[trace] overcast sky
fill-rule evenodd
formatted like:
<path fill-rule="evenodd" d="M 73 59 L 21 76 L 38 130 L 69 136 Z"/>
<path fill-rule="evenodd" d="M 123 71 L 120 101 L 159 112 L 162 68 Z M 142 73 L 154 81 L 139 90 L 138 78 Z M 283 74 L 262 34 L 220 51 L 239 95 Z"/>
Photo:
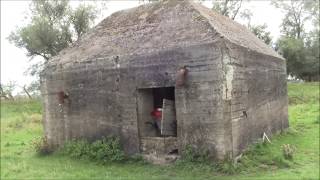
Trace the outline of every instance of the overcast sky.
<path fill-rule="evenodd" d="M 20 27 L 28 22 L 25 18 L 27 14 L 30 2 L 31 1 L 17 1 L 1 0 L 1 82 L 6 83 L 10 81 L 16 81 L 21 86 L 30 83 L 34 78 L 23 73 L 27 70 L 31 63 L 41 60 L 39 57 L 30 62 L 30 58 L 26 56 L 26 51 L 18 48 L 8 42 L 7 38 L 11 32 L 15 30 L 17 26 Z M 274 40 L 279 37 L 280 33 L 279 27 L 284 14 L 279 10 L 270 5 L 270 1 L 252 0 L 249 2 L 244 3 L 243 7 L 252 11 L 253 15 L 251 22 L 253 24 L 262 24 L 266 23 L 271 34 Z M 106 10 L 103 11 L 101 17 L 96 21 L 100 21 L 114 12 L 124 9 L 131 8 L 142 4 L 141 2 L 132 0 L 128 1 L 119 0 L 117 1 L 106 1 Z M 72 1 L 72 6 L 76 6 L 82 2 L 80 1 Z M 208 1 L 204 3 L 207 7 L 212 7 L 211 1 Z"/>

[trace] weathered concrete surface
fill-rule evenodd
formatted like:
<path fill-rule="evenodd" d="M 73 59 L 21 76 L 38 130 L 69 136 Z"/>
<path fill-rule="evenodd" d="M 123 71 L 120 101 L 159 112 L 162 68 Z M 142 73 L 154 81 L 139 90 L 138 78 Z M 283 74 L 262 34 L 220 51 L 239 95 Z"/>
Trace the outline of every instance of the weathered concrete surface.
<path fill-rule="evenodd" d="M 177 139 L 176 137 L 142 137 L 141 140 L 141 150 L 146 154 L 158 154 L 163 155 L 170 154 L 177 150 L 178 150 Z"/>
<path fill-rule="evenodd" d="M 41 77 L 44 106 L 44 121 L 45 133 L 50 144 L 58 146 L 71 139 L 78 138 L 96 139 L 102 136 L 114 135 L 119 136 L 126 152 L 132 154 L 141 152 L 141 136 L 154 136 L 154 131 L 144 135 L 138 122 L 140 90 L 144 88 L 167 87 L 175 87 L 176 71 L 183 66 L 187 66 L 188 74 L 185 86 L 175 88 L 175 99 L 177 123 L 177 145 L 180 153 L 188 144 L 198 149 L 208 150 L 213 158 L 223 158 L 227 155 L 235 156 L 257 139 L 265 132 L 270 134 L 288 127 L 285 61 L 240 25 L 193 3 L 185 1 L 170 1 L 147 5 L 116 13 L 104 20 L 78 43 L 62 52 L 48 63 Z M 69 97 L 60 107 L 57 95 L 60 91 L 68 92 Z"/>
<path fill-rule="evenodd" d="M 268 136 L 285 129 L 289 126 L 288 121 L 287 97 L 286 68 L 285 61 L 282 59 L 258 53 L 233 44 L 228 45 L 230 62 L 228 62 L 234 66 L 233 78 L 232 97 L 230 110 L 231 114 L 232 139 L 233 143 L 233 153 L 237 154 L 249 144 L 262 137 L 264 131 Z"/>

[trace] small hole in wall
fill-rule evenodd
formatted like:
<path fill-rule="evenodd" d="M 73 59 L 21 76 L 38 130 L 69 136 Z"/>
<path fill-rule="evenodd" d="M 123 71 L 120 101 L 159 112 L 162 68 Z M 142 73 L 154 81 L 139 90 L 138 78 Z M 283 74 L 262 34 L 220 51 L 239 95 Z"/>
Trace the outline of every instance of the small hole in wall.
<path fill-rule="evenodd" d="M 117 57 L 114 57 L 114 60 L 116 64 L 119 64 L 119 56 L 115 56 Z"/>
<path fill-rule="evenodd" d="M 178 149 L 174 149 L 172 150 L 167 154 L 178 154 Z"/>
<path fill-rule="evenodd" d="M 247 118 L 247 112 L 245 111 L 243 111 L 243 115 Z"/>

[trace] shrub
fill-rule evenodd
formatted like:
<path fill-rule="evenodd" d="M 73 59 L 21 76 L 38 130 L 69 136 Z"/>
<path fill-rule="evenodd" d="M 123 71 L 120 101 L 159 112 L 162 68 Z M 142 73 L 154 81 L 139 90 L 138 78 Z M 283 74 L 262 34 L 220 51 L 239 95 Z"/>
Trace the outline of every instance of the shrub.
<path fill-rule="evenodd" d="M 197 150 L 190 145 L 187 145 L 183 151 L 182 150 L 182 155 L 181 160 L 185 162 L 208 162 L 209 156 L 209 154 L 207 150 Z"/>
<path fill-rule="evenodd" d="M 90 145 L 90 158 L 94 160 L 103 160 L 104 162 L 113 161 L 121 161 L 125 159 L 125 155 L 123 150 L 122 149 L 118 138 L 114 137 L 111 137 L 107 138 L 103 138 L 102 140 L 98 140 L 94 142 Z"/>
<path fill-rule="evenodd" d="M 60 149 L 60 153 L 64 155 L 67 155 L 73 158 L 88 158 L 89 152 L 89 143 L 85 140 L 73 140 L 65 143 L 62 149 Z"/>
<path fill-rule="evenodd" d="M 177 160 L 177 165 L 185 167 L 191 167 L 193 170 L 194 168 L 201 169 L 208 169 L 206 170 L 211 171 L 213 170 L 221 173 L 228 174 L 233 174 L 239 171 L 239 167 L 235 164 L 233 159 L 230 155 L 230 154 L 226 155 L 226 156 L 223 161 L 218 160 L 214 163 L 210 160 L 214 159 L 214 157 L 210 157 L 209 151 L 204 149 L 198 150 L 189 145 L 188 144 L 182 152 L 181 157 L 178 162 Z"/>
<path fill-rule="evenodd" d="M 238 172 L 238 167 L 234 162 L 232 158 L 225 158 L 225 160 L 217 164 L 216 163 L 216 167 L 219 173 L 220 172 L 226 174 L 236 174 L 234 173 Z"/>
<path fill-rule="evenodd" d="M 60 151 L 61 154 L 67 155 L 73 158 L 88 159 L 94 161 L 105 163 L 110 162 L 121 161 L 125 159 L 125 154 L 121 147 L 120 143 L 118 138 L 114 137 L 105 137 L 100 140 L 95 141 L 91 143 L 86 140 L 75 140 L 67 142 Z"/>
<path fill-rule="evenodd" d="M 219 170 L 217 171 L 225 174 L 236 174 L 234 173 L 238 172 L 238 170 L 237 166 L 232 162 L 234 161 L 227 160 L 225 161 L 221 162 L 223 163 L 219 163 L 216 165 L 216 169 Z"/>
<path fill-rule="evenodd" d="M 41 138 L 37 138 L 32 141 L 32 146 L 34 150 L 35 150 L 37 154 L 42 155 L 47 155 L 52 153 L 53 152 L 52 148 L 49 144 L 46 137 L 39 137 Z"/>
<path fill-rule="evenodd" d="M 283 144 L 282 146 L 282 150 L 284 158 L 289 160 L 293 159 L 293 155 L 296 149 L 295 146 L 288 144 Z"/>

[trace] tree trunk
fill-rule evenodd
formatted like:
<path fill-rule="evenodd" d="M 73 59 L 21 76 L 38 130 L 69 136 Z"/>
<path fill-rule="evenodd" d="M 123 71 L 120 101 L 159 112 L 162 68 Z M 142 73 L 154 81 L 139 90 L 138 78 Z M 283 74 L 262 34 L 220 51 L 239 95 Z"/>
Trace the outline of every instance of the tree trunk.
<path fill-rule="evenodd" d="M 11 100 L 14 101 L 15 100 L 12 94 L 10 92 L 8 95 Z"/>
<path fill-rule="evenodd" d="M 32 100 L 32 97 L 29 93 L 25 87 L 24 85 L 23 89 L 25 93 L 26 93 L 30 100 L 31 98 Z"/>

